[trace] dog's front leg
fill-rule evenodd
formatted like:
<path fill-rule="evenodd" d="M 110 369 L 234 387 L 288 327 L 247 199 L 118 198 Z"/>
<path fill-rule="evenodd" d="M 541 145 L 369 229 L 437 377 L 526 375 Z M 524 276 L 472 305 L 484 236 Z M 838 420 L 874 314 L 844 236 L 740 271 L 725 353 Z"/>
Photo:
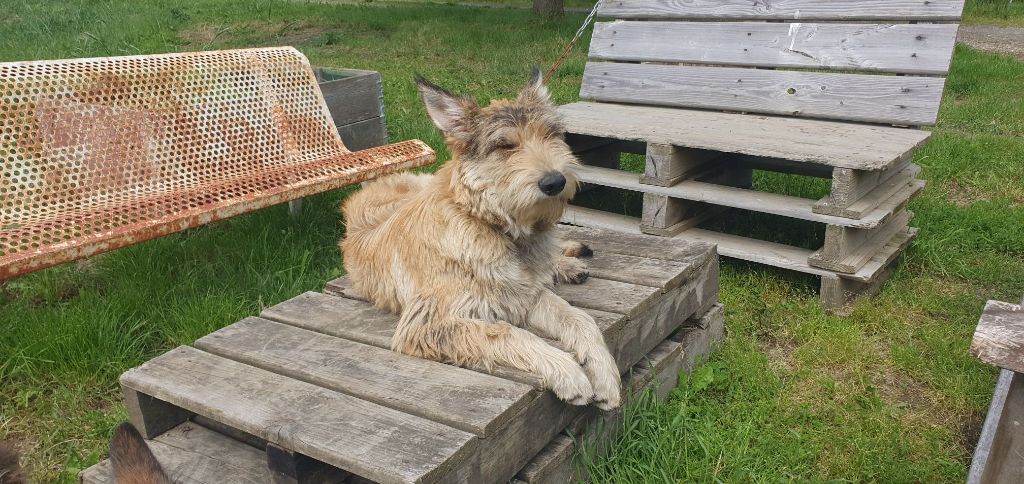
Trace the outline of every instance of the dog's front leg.
<path fill-rule="evenodd" d="M 585 312 L 572 306 L 566 301 L 549 290 L 544 290 L 528 317 L 528 325 L 543 335 L 556 339 L 573 351 L 589 377 L 595 392 L 595 404 L 606 411 L 619 406 L 621 398 L 621 379 L 615 362 L 594 319 Z"/>
<path fill-rule="evenodd" d="M 551 390 L 561 399 L 573 405 L 586 405 L 594 399 L 594 391 L 589 377 L 571 355 L 548 344 L 535 334 L 502 321 L 491 323 L 481 320 L 455 317 L 433 312 L 429 301 L 418 299 L 404 308 L 392 341 L 392 349 L 406 354 L 467 367 L 491 367 L 501 365 L 532 373 L 541 379 L 545 388 Z"/>

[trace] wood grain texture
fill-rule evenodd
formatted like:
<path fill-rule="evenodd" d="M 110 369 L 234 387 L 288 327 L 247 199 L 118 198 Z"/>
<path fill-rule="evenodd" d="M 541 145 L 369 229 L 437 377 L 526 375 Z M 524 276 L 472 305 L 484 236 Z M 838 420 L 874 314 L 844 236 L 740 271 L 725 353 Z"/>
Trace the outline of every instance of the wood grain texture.
<path fill-rule="evenodd" d="M 640 177 L 641 183 L 663 186 L 670 186 L 685 178 L 695 175 L 707 169 L 709 162 L 723 155 L 719 152 L 684 148 L 675 146 L 652 143 L 647 143 L 645 158 L 645 173 Z"/>
<path fill-rule="evenodd" d="M 596 101 L 746 112 L 876 123 L 911 125 L 931 125 L 935 123 L 944 87 L 944 78 L 930 77 L 867 75 L 719 67 L 599 62 L 590 62 L 585 68 L 579 97 Z"/>
<path fill-rule="evenodd" d="M 1024 374 L 1024 305 L 990 300 L 986 304 L 978 323 L 972 340 L 971 349 L 972 354 L 984 362 L 998 367 Z"/>
<path fill-rule="evenodd" d="M 192 422 L 185 422 L 151 440 L 147 444 L 164 470 L 178 484 L 263 484 L 268 482 L 266 459 L 263 450 L 242 443 Z M 79 481 L 85 484 L 115 484 L 113 470 L 109 460 L 104 460 L 80 473 Z"/>
<path fill-rule="evenodd" d="M 642 184 L 634 173 L 602 168 L 585 166 L 579 168 L 578 173 L 580 180 L 588 183 L 619 188 L 662 196 L 731 207 L 846 227 L 869 228 L 878 227 L 892 214 L 885 208 L 876 210 L 859 219 L 853 219 L 816 213 L 813 208 L 818 201 L 809 199 L 741 188 L 694 180 L 683 180 L 672 186 L 666 187 Z"/>
<path fill-rule="evenodd" d="M 818 268 L 808 265 L 807 260 L 813 251 L 806 249 L 745 237 L 696 228 L 692 228 L 670 238 L 675 241 L 715 244 L 720 255 L 820 276 L 829 275 L 860 282 L 872 282 L 890 262 L 901 254 L 917 233 L 918 229 L 910 228 L 904 233 L 897 235 L 863 267 L 854 274 L 837 274 L 833 271 Z M 616 230 L 639 232 L 639 218 L 631 217 L 578 207 L 570 206 L 562 218 L 563 222 L 586 227 L 598 227 Z"/>
<path fill-rule="evenodd" d="M 379 482 L 397 483 L 434 482 L 449 473 L 475 452 L 478 438 L 471 434 L 339 393 L 187 347 L 179 347 L 121 375 L 122 385 L 224 423 L 272 443 Z"/>
<path fill-rule="evenodd" d="M 921 167 L 915 164 L 910 165 L 883 180 L 878 181 L 874 189 L 861 196 L 857 200 L 846 203 L 836 203 L 836 199 L 829 195 L 815 203 L 812 209 L 815 213 L 851 218 L 861 218 L 887 201 L 894 199 L 912 199 L 925 187 L 925 181 L 916 179 Z M 868 172 L 872 173 L 884 173 L 882 172 Z M 833 184 L 837 184 L 834 179 Z"/>
<path fill-rule="evenodd" d="M 484 437 L 504 425 L 531 399 L 532 387 L 445 364 L 408 356 L 388 350 L 258 318 L 250 317 L 197 340 L 194 346 L 205 351 L 314 384 L 437 422 Z"/>
<path fill-rule="evenodd" d="M 559 229 L 566 239 L 582 241 L 589 245 L 598 257 L 604 254 L 617 254 L 633 256 L 641 256 L 646 258 L 684 263 L 687 268 L 679 272 L 687 278 L 695 270 L 715 258 L 714 248 L 708 244 L 693 243 L 689 244 L 666 244 L 663 238 L 642 235 L 633 227 L 634 233 L 620 231 L 616 232 L 579 226 L 563 225 Z"/>
<path fill-rule="evenodd" d="M 601 2 L 598 12 L 601 17 L 628 18 L 680 18 L 718 20 L 748 19 L 755 20 L 887 20 L 948 21 L 959 20 L 964 6 L 964 0 L 784 0 L 762 1 L 736 0 L 609 0 Z"/>
<path fill-rule="evenodd" d="M 726 152 L 785 159 L 862 170 L 878 170 L 886 168 L 923 144 L 931 135 L 927 131 L 805 119 L 735 114 L 650 106 L 634 106 L 581 102 L 558 107 L 568 132 Z"/>
<path fill-rule="evenodd" d="M 892 238 L 905 231 L 913 213 L 903 209 L 883 225 L 872 229 L 859 229 L 829 225 L 826 229 L 824 246 L 809 257 L 807 262 L 812 266 L 844 273 L 854 273 L 870 261 Z"/>
<path fill-rule="evenodd" d="M 945 75 L 948 71 L 957 33 L 957 24 L 847 24 L 734 22 L 615 21 L 595 23 L 589 54 L 592 59 L 620 61 L 685 63 L 700 64 L 869 71 L 912 74 Z"/>

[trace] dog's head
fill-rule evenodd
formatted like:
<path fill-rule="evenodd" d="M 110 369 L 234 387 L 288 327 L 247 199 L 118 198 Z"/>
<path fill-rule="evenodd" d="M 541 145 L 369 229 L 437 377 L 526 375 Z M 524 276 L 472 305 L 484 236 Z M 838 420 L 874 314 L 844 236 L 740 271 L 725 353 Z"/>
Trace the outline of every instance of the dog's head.
<path fill-rule="evenodd" d="M 552 225 L 558 221 L 568 200 L 575 194 L 578 182 L 574 170 L 577 162 L 564 140 L 564 131 L 541 79 L 540 71 L 535 68 L 531 80 L 515 99 L 494 101 L 482 108 L 470 97 L 457 95 L 418 76 L 417 83 L 432 122 L 443 132 L 453 157 L 448 166 L 451 173 L 450 189 L 456 202 L 470 210 L 472 214 L 500 227 L 514 237 L 528 235 Z"/>

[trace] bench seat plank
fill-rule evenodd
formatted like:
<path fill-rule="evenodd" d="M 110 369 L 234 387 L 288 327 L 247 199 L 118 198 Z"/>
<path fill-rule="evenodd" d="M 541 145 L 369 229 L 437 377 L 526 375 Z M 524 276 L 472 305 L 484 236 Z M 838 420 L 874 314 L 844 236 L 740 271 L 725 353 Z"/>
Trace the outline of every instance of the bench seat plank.
<path fill-rule="evenodd" d="M 667 18 L 721 20 L 741 19 L 762 20 L 904 20 L 927 21 L 959 20 L 965 0 L 777 0 L 769 1 L 733 0 L 609 0 L 600 2 L 598 14 L 603 17 L 628 18 Z"/>
<path fill-rule="evenodd" d="M 180 347 L 125 373 L 121 378 L 122 386 L 218 421 L 276 445 L 296 451 L 320 461 L 383 483 L 434 482 L 476 451 L 477 437 L 469 433 L 343 394 L 188 347 Z"/>
<path fill-rule="evenodd" d="M 1019 373 L 1024 373 L 1024 304 L 1019 304 L 990 300 L 986 304 L 978 323 L 971 345 L 971 352 L 982 361 L 988 364 Z"/>
<path fill-rule="evenodd" d="M 889 124 L 916 125 L 933 125 L 936 119 L 944 85 L 944 78 L 916 76 L 901 76 L 811 72 L 724 67 L 598 62 L 586 64 L 580 92 L 581 98 L 599 101 L 759 113 Z"/>
<path fill-rule="evenodd" d="M 558 107 L 568 132 L 586 135 L 784 159 L 861 170 L 881 170 L 902 159 L 929 139 L 931 133 L 926 131 L 818 120 L 714 112 L 663 107 L 622 105 L 602 103 L 579 102 Z"/>
<path fill-rule="evenodd" d="M 899 208 L 903 206 L 923 189 L 924 182 L 908 184 L 860 219 L 856 219 L 817 213 L 813 210 L 817 200 L 733 187 L 692 180 L 684 180 L 670 187 L 642 184 L 636 174 L 623 171 L 596 167 L 584 166 L 579 169 L 579 177 L 582 182 L 590 183 L 699 202 L 708 202 L 716 205 L 742 209 L 852 228 L 873 228 L 885 224 Z"/>
<path fill-rule="evenodd" d="M 958 27 L 954 24 L 840 24 L 736 22 L 614 21 L 595 23 L 590 49 L 590 59 L 644 62 L 670 62 L 761 67 L 816 68 L 936 75 L 946 75 Z"/>
<path fill-rule="evenodd" d="M 456 367 L 259 318 L 250 317 L 197 340 L 195 346 L 202 350 L 393 408 L 481 436 L 487 436 L 510 419 L 530 400 L 533 388 L 527 385 Z"/>

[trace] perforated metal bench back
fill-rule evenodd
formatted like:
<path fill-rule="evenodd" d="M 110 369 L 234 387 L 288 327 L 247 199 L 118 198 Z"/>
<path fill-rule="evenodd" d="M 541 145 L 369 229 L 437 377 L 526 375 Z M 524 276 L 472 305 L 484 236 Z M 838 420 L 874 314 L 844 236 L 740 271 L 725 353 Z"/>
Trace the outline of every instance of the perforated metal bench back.
<path fill-rule="evenodd" d="M 432 151 L 418 140 L 355 153 L 344 148 L 307 59 L 294 48 L 255 49 L 107 58 L 0 63 L 0 278 L 84 256 L 321 191 L 432 161 Z"/>
<path fill-rule="evenodd" d="M 600 101 L 773 114 L 903 125 L 929 125 L 935 123 L 964 0 L 785 0 L 765 1 L 735 0 L 603 0 L 599 9 L 599 16 L 618 20 L 596 23 L 590 49 L 591 62 L 586 65 L 580 97 Z"/>

